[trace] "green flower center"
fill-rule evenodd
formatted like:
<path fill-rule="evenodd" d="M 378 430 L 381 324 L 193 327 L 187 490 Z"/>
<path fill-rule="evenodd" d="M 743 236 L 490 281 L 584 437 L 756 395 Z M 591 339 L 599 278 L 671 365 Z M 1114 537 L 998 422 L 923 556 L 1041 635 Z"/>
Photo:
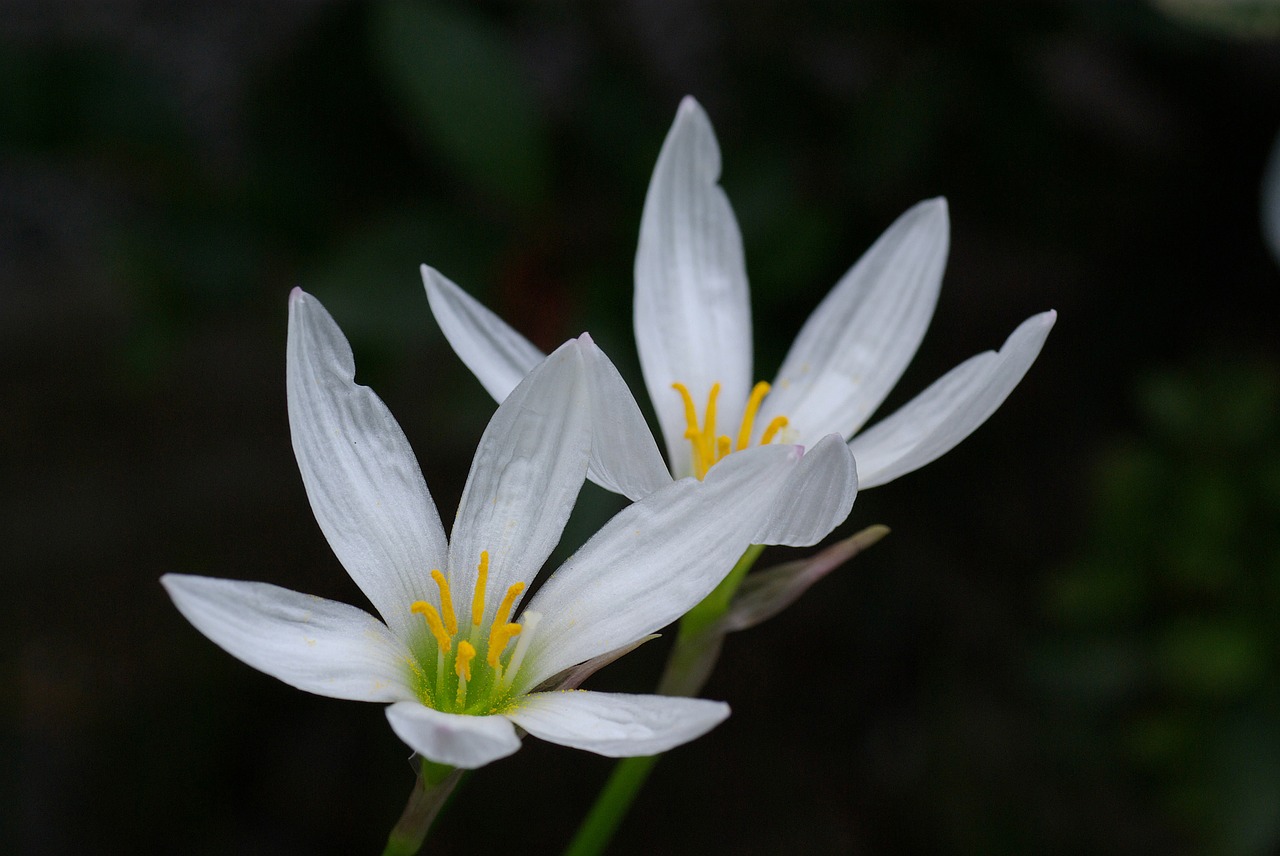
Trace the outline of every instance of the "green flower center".
<path fill-rule="evenodd" d="M 460 626 L 448 580 L 438 568 L 430 573 L 440 592 L 440 608 L 426 601 L 414 601 L 410 611 L 423 617 L 429 631 L 414 647 L 414 657 L 408 664 L 418 698 L 425 705 L 444 712 L 474 715 L 486 715 L 499 712 L 512 695 L 512 689 L 539 614 L 526 611 L 523 624 L 509 621 L 516 600 L 526 586 L 520 581 L 507 588 L 485 633 L 486 594 L 489 558 L 488 551 L 482 551 L 468 622 Z"/>

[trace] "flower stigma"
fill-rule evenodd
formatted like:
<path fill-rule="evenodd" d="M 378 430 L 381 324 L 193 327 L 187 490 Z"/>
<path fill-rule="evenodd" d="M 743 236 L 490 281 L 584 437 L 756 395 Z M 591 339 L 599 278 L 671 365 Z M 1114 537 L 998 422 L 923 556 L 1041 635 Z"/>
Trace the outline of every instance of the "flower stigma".
<path fill-rule="evenodd" d="M 728 434 L 716 434 L 717 400 L 720 390 L 719 382 L 713 384 L 709 394 L 703 423 L 699 425 L 696 407 L 691 393 L 685 384 L 677 382 L 671 385 L 682 397 L 687 427 L 684 436 L 690 441 L 694 473 L 699 480 L 703 479 L 712 466 L 732 452 L 747 448 L 750 444 L 755 420 L 761 404 L 771 388 L 769 383 L 762 381 L 755 384 L 751 391 L 742 417 L 735 444 Z M 789 423 L 786 416 L 777 416 L 770 421 L 761 436 L 760 445 L 767 445 Z"/>
<path fill-rule="evenodd" d="M 527 585 L 517 581 L 506 590 L 490 622 L 487 636 L 481 631 L 485 616 L 489 561 L 488 551 L 481 551 L 477 578 L 470 606 L 470 621 L 461 634 L 449 580 L 438 568 L 430 573 L 439 591 L 439 607 L 424 600 L 414 601 L 410 607 L 411 612 L 422 616 L 429 632 L 415 648 L 415 657 L 408 663 L 420 699 L 425 705 L 445 712 L 482 715 L 499 711 L 509 696 L 532 632 L 540 616 L 535 613 L 526 613 L 523 624 L 509 621 L 516 601 Z M 512 647 L 504 667 L 503 659 Z"/>

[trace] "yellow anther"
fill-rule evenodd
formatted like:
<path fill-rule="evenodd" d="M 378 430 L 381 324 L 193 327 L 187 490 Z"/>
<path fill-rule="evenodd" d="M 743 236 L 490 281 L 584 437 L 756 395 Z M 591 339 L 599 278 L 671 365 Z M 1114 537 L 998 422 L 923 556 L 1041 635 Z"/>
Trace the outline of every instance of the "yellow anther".
<path fill-rule="evenodd" d="M 507 624 L 515 601 L 525 587 L 524 582 L 518 582 L 510 586 L 499 605 L 492 624 L 489 640 L 489 648 L 488 659 L 491 665 L 495 664 L 496 658 L 494 653 L 495 649 L 500 653 L 510 636 L 502 636 L 506 632 L 506 628 L 513 627 L 518 629 L 514 632 L 519 633 L 519 625 Z M 501 643 L 497 642 L 501 635 Z"/>
<path fill-rule="evenodd" d="M 496 669 L 499 665 L 499 658 L 509 641 L 520 633 L 523 625 L 516 623 L 508 623 L 500 625 L 496 623 L 491 631 L 488 650 L 486 658 L 488 665 Z"/>
<path fill-rule="evenodd" d="M 450 636 L 457 632 L 457 621 L 452 602 L 450 587 L 447 580 L 439 569 L 431 570 L 431 576 L 439 588 L 441 601 L 441 610 L 443 622 Z"/>
<path fill-rule="evenodd" d="M 692 440 L 699 432 L 695 406 L 690 392 L 685 384 L 677 382 L 672 384 L 673 389 L 679 392 L 682 397 L 684 407 L 686 423 L 687 427 L 685 436 Z"/>
<path fill-rule="evenodd" d="M 768 445 L 776 434 L 788 425 L 788 419 L 784 416 L 777 416 L 770 422 L 761 438 L 761 445 Z"/>
<path fill-rule="evenodd" d="M 684 436 L 690 442 L 694 475 L 699 479 L 703 479 L 712 466 L 734 451 L 747 448 L 750 444 L 755 422 L 764 399 L 772 389 L 769 383 L 761 381 L 755 384 L 750 392 L 735 442 L 729 435 L 716 435 L 717 400 L 722 386 L 717 382 L 712 385 L 708 397 L 704 421 L 700 426 L 691 392 L 685 384 L 677 382 L 671 385 L 681 395 L 687 427 Z M 769 443 L 789 422 L 784 416 L 774 417 L 767 427 L 760 441 L 762 445 Z"/>
<path fill-rule="evenodd" d="M 461 640 L 458 645 L 458 649 L 455 660 L 455 672 L 461 681 L 467 681 L 471 680 L 471 672 L 470 665 L 477 653 L 475 648 L 467 640 Z"/>
<path fill-rule="evenodd" d="M 446 630 L 439 614 L 433 605 L 425 601 L 416 601 L 411 606 L 411 611 L 424 617 L 432 634 L 435 638 L 441 651 L 446 652 L 450 651 L 452 646 L 450 635 Z"/>
<path fill-rule="evenodd" d="M 716 409 L 718 395 L 721 387 L 719 382 L 712 385 L 709 395 L 707 409 L 702 433 L 703 445 L 703 459 L 705 463 L 704 474 L 715 461 L 715 443 Z"/>
<path fill-rule="evenodd" d="M 526 585 L 522 582 L 516 582 L 509 587 L 501 602 L 495 615 L 494 622 L 495 625 L 505 623 L 510 616 L 515 600 L 524 589 Z"/>
<path fill-rule="evenodd" d="M 478 626 L 482 623 L 484 613 L 485 597 L 485 591 L 487 583 L 489 560 L 489 555 L 487 551 L 481 551 L 478 569 L 478 576 L 473 597 L 471 617 L 473 625 Z"/>
<path fill-rule="evenodd" d="M 761 381 L 754 385 L 747 403 L 737 440 L 736 449 L 741 450 L 749 446 L 754 421 L 762 401 L 769 392 L 771 388 L 767 382 Z"/>

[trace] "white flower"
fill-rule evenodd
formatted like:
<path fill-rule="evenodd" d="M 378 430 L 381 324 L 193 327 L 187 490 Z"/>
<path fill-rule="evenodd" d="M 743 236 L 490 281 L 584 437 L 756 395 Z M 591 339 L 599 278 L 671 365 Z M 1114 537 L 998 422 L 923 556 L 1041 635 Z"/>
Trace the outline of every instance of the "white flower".
<path fill-rule="evenodd" d="M 443 764 L 471 769 L 514 752 L 521 744 L 515 726 L 546 740 L 613 756 L 657 754 L 703 734 L 728 716 L 723 702 L 575 691 L 539 691 L 541 685 L 568 668 L 632 644 L 678 618 L 710 592 L 733 565 L 771 512 L 772 494 L 802 464 L 796 447 L 766 448 L 705 479 L 665 483 L 660 458 L 616 441 L 640 415 L 614 368 L 586 336 L 563 345 L 511 391 L 482 435 L 449 540 L 405 436 L 379 397 L 355 382 L 351 350 L 336 324 L 315 299 L 295 289 L 289 305 L 288 405 L 294 447 L 313 512 L 333 550 L 383 620 L 352 606 L 262 583 L 168 574 L 161 580 L 178 608 L 196 628 L 237 658 L 295 687 L 330 697 L 390 703 L 386 713 L 395 733 L 421 755 Z M 619 492 L 646 492 L 646 498 L 621 512 L 548 579 L 521 610 L 521 596 L 555 546 L 591 462 L 592 470 Z M 803 457 L 822 463 L 818 448 Z"/>
<path fill-rule="evenodd" d="M 899 217 L 837 284 L 805 323 L 772 384 L 753 382 L 750 306 L 741 236 L 728 199 L 719 185 L 720 153 L 710 122 L 695 100 L 684 99 L 658 159 L 645 202 L 635 265 L 634 327 L 643 374 L 661 426 L 673 476 L 704 475 L 728 453 L 776 438 L 803 444 L 833 432 L 850 441 L 862 489 L 883 484 L 941 457 L 982 424 L 1001 404 L 1035 360 L 1057 316 L 1052 310 L 1029 318 L 1014 331 L 999 351 L 982 353 L 957 366 L 897 412 L 867 430 L 858 433 L 896 384 L 919 346 L 935 308 L 947 252 L 949 227 L 946 203 L 941 198 L 920 203 Z M 437 272 L 424 266 L 423 277 L 433 312 L 455 350 L 493 396 L 500 401 L 542 354 L 521 336 Z"/>

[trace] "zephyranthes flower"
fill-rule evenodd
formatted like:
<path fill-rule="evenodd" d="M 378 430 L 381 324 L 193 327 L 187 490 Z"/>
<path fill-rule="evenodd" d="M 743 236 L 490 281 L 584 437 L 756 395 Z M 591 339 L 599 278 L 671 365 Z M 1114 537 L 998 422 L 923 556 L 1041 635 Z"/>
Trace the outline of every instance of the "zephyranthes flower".
<path fill-rule="evenodd" d="M 997 409 L 1035 360 L 1057 315 L 1051 311 L 1031 317 L 1016 329 L 998 352 L 981 353 L 956 367 L 899 410 L 866 431 L 859 432 L 896 384 L 917 350 L 935 309 L 948 247 L 948 214 L 942 198 L 920 203 L 901 216 L 850 269 L 805 323 L 772 383 L 753 382 L 750 305 L 741 237 L 730 203 L 719 185 L 720 153 L 710 122 L 693 98 L 686 98 L 664 143 L 646 197 L 635 264 L 634 328 L 644 378 L 661 426 L 673 476 L 704 475 L 731 453 L 776 439 L 802 444 L 832 432 L 851 440 L 861 489 L 880 485 L 937 459 L 974 431 Z M 542 354 L 521 336 L 438 272 L 424 266 L 423 277 L 433 312 L 454 349 L 496 399 L 501 400 Z"/>
<path fill-rule="evenodd" d="M 540 686 L 569 668 L 635 643 L 681 616 L 716 586 L 769 518 L 777 490 L 803 463 L 795 446 L 763 448 L 704 479 L 667 483 L 651 436 L 627 439 L 640 414 L 615 369 L 587 336 L 567 343 L 535 367 L 499 407 L 480 441 L 449 541 L 407 439 L 379 397 L 354 381 L 352 352 L 338 327 L 315 299 L 295 289 L 290 302 L 287 399 L 294 447 L 313 512 L 335 553 L 382 619 L 358 608 L 262 583 L 169 574 L 162 581 L 180 611 L 204 634 L 237 658 L 295 687 L 330 697 L 390 703 L 386 713 L 395 732 L 422 756 L 443 764 L 471 769 L 511 753 L 521 744 L 515 725 L 546 740 L 611 756 L 645 755 L 664 751 L 705 733 L 729 714 L 726 704 L 702 700 L 576 691 L 540 691 Z M 522 609 L 522 596 L 559 538 L 590 464 L 602 482 L 621 492 L 647 495 L 620 513 L 550 577 Z M 841 444 L 827 443 L 804 454 L 803 465 L 822 468 L 848 454 Z"/>

